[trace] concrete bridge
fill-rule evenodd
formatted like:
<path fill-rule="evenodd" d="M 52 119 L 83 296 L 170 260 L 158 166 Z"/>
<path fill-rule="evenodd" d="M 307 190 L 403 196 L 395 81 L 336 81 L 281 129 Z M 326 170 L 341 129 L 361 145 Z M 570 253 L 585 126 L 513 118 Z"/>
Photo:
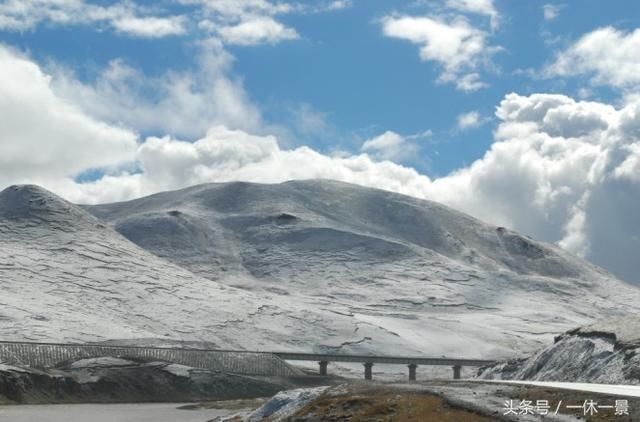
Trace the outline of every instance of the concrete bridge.
<path fill-rule="evenodd" d="M 197 368 L 247 375 L 290 377 L 301 376 L 303 372 L 289 365 L 284 361 L 314 361 L 319 363 L 319 375 L 326 376 L 329 362 L 343 362 L 362 363 L 364 367 L 364 379 L 372 380 L 372 369 L 374 364 L 390 364 L 407 365 L 409 372 L 409 381 L 415 381 L 418 365 L 452 366 L 454 379 L 459 379 L 462 366 L 478 367 L 495 363 L 490 360 L 414 357 L 331 354 L 298 353 L 294 352 L 264 352 L 168 347 L 145 347 L 95 344 L 67 344 L 0 341 L 0 362 L 33 367 L 54 367 L 66 361 L 102 357 L 111 357 L 137 359 L 148 361 L 159 361 L 175 363 Z"/>
<path fill-rule="evenodd" d="M 489 360 L 442 358 L 383 356 L 357 355 L 331 354 L 294 353 L 284 352 L 273 352 L 275 355 L 284 360 L 291 361 L 317 361 L 319 364 L 319 374 L 323 376 L 327 375 L 328 362 L 341 362 L 362 363 L 364 366 L 364 377 L 367 381 L 372 379 L 372 369 L 375 364 L 392 364 L 407 365 L 409 372 L 409 381 L 415 381 L 417 368 L 419 365 L 432 366 L 450 366 L 453 371 L 453 379 L 460 379 L 462 366 L 477 367 L 489 365 L 495 363 L 495 361 Z"/>

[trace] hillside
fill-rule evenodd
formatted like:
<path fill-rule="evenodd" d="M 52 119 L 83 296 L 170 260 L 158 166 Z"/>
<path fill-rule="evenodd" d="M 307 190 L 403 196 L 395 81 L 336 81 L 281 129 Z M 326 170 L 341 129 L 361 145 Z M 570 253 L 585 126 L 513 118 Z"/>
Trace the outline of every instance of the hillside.
<path fill-rule="evenodd" d="M 504 362 L 486 370 L 481 375 L 482 379 L 492 379 L 546 381 L 562 381 L 613 384 L 640 384 L 640 318 L 636 315 L 612 318 L 574 329 L 556 337 L 555 342 L 526 358 Z"/>
<path fill-rule="evenodd" d="M 556 333 L 603 318 L 638 311 L 639 291 L 598 268 L 555 247 L 482 222 L 438 204 L 374 189 L 321 180 L 268 185 L 240 183 L 202 185 L 178 191 L 162 193 L 124 203 L 80 207 L 69 203 L 44 190 L 31 186 L 11 187 L 0 193 L 0 287 L 4 291 L 0 313 L 0 337 L 8 339 L 84 341 L 116 339 L 208 342 L 219 347 L 417 354 L 495 358 L 533 351 L 550 341 Z"/>
<path fill-rule="evenodd" d="M 320 311 L 320 315 L 301 304 L 287 304 L 286 309 L 281 307 L 281 299 L 272 295 L 256 295 L 199 277 L 136 246 L 87 212 L 36 186 L 14 186 L 0 192 L 0 287 L 3 293 L 0 299 L 0 338 L 7 340 L 56 341 L 91 341 L 115 339 L 158 339 L 162 342 L 181 340 L 204 342 L 217 347 L 276 348 L 296 330 L 321 333 L 310 321 L 331 317 L 338 331 L 350 331 L 352 325 L 350 319 Z M 265 313 L 270 315 L 269 319 L 262 318 Z"/>

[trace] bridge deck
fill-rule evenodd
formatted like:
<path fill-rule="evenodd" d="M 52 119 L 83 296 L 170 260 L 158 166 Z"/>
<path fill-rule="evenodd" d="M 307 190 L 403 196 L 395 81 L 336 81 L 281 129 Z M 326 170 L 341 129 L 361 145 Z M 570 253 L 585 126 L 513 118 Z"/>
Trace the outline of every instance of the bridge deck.
<path fill-rule="evenodd" d="M 446 358 L 413 357 L 391 356 L 350 355 L 338 354 L 291 353 L 289 352 L 271 352 L 275 355 L 284 360 L 303 361 L 311 361 L 368 363 L 381 364 L 402 364 L 454 366 L 465 366 L 478 367 L 492 364 L 496 361 L 489 360 L 469 359 Z"/>

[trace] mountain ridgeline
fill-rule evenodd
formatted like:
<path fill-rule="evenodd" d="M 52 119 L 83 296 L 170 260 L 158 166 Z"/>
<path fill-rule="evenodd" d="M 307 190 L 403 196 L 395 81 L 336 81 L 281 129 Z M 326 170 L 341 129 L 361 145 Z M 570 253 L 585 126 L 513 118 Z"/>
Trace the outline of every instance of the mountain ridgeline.
<path fill-rule="evenodd" d="M 276 185 L 266 185 L 245 183 L 209 184 L 173 192 L 167 192 L 128 202 L 87 207 L 89 212 L 113 224 L 116 230 L 138 245 L 207 278 L 217 279 L 228 266 L 276 281 L 301 281 L 299 275 L 272 264 L 284 260 L 290 269 L 316 265 L 325 268 L 330 257 L 341 257 L 354 262 L 371 260 L 374 265 L 421 257 L 454 262 L 490 271 L 504 270 L 526 275 L 588 279 L 595 273 L 604 274 L 601 270 L 569 255 L 556 247 L 535 241 L 503 228 L 491 226 L 439 204 L 389 192 L 329 181 L 295 181 Z"/>

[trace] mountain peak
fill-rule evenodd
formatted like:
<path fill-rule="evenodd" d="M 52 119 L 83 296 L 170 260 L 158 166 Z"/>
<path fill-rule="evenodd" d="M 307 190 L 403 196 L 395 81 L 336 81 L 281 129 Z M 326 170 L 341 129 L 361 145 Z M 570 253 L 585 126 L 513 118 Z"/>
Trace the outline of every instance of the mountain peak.
<path fill-rule="evenodd" d="M 416 256 L 429 255 L 488 270 L 504 269 L 519 274 L 589 279 L 593 273 L 603 274 L 601 270 L 551 245 L 528 238 L 510 230 L 484 223 L 470 216 L 438 203 L 383 190 L 328 180 L 302 180 L 273 184 L 261 184 L 236 182 L 200 185 L 175 191 L 165 192 L 127 202 L 85 207 L 89 212 L 112 223 L 119 232 L 134 242 L 179 265 L 194 269 L 184 261 L 188 254 L 199 257 L 203 248 L 210 249 L 210 258 L 223 259 L 219 251 L 263 249 L 271 245 L 291 250 L 290 258 L 299 254 L 302 244 L 314 257 L 331 252 L 344 255 L 344 260 L 353 253 L 344 247 L 359 245 L 370 257 L 377 256 L 382 262 L 399 253 Z M 284 214 L 296 217 L 297 224 L 273 228 L 272 221 L 279 221 L 276 217 Z M 157 235 L 159 230 L 172 232 L 171 247 Z M 167 213 L 175 209 L 182 210 L 182 219 L 169 218 Z M 251 259 L 249 263 L 238 255 L 237 262 L 249 268 L 258 261 Z M 327 250 L 329 243 L 340 249 Z M 205 269 L 198 263 L 199 270 Z"/>
<path fill-rule="evenodd" d="M 22 185 L 13 185 L 0 192 L 0 219 L 18 221 L 37 220 L 53 224 L 67 224 L 74 222 L 70 227 L 82 222 L 91 223 L 95 224 L 98 221 L 94 217 L 77 206 L 67 201 L 53 193 L 39 186 L 31 184 L 26 184 Z"/>

